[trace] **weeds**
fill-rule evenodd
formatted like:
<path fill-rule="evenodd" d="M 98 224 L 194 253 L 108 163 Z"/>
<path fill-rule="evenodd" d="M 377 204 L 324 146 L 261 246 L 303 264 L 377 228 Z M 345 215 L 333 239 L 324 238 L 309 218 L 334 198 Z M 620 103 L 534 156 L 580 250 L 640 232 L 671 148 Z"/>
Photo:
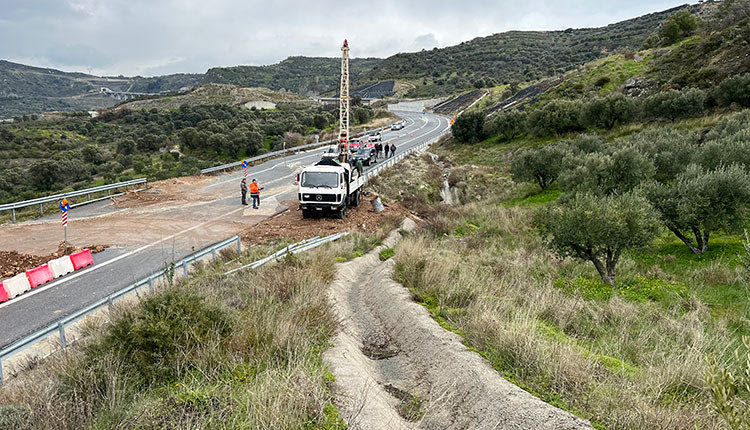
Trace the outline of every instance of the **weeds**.
<path fill-rule="evenodd" d="M 330 312 L 325 292 L 335 273 L 334 258 L 367 251 L 379 241 L 378 237 L 355 235 L 317 249 L 315 253 L 295 255 L 241 276 L 225 277 L 223 261 L 200 266 L 189 279 L 175 279 L 173 287 L 162 288 L 138 303 L 117 305 L 110 322 L 86 326 L 87 338 L 8 383 L 0 391 L 0 428 L 28 429 L 45 428 L 301 428 L 337 430 L 347 428 L 332 403 L 333 395 L 330 391 L 332 376 L 324 367 L 320 353 L 327 348 L 336 323 Z M 238 264 L 254 260 L 280 245 L 255 246 L 239 256 L 229 255 Z"/>

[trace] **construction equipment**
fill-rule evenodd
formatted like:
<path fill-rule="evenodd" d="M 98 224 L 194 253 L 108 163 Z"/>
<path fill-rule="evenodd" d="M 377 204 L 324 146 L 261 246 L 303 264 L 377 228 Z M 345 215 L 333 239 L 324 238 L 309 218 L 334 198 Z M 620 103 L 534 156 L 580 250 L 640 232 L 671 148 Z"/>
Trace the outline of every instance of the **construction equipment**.
<path fill-rule="evenodd" d="M 342 54 L 340 87 L 339 96 L 340 96 L 339 107 L 340 118 L 339 120 L 340 128 L 338 140 L 339 144 L 339 160 L 343 163 L 348 163 L 349 159 L 349 120 L 350 110 L 349 87 L 349 50 L 348 41 L 345 39 L 341 48 Z"/>

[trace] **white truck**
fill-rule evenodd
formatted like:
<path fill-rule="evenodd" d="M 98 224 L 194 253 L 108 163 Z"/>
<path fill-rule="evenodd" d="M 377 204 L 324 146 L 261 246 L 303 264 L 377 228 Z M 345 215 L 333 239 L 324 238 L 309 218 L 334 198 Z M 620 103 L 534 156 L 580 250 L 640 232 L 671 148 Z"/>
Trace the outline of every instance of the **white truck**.
<path fill-rule="evenodd" d="M 364 179 L 355 168 L 350 167 L 348 163 L 341 162 L 333 158 L 323 158 L 314 165 L 303 168 L 299 176 L 299 184 L 298 191 L 299 207 L 302 211 L 303 217 L 308 218 L 317 213 L 333 213 L 343 219 L 346 215 L 346 207 L 355 207 L 359 204 L 360 196 L 364 183 Z"/>

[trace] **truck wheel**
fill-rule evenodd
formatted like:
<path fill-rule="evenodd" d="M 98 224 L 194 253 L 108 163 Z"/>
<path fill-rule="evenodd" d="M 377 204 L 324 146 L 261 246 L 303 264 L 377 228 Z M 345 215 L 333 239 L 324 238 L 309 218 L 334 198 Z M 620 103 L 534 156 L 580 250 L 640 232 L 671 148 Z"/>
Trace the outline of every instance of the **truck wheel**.
<path fill-rule="evenodd" d="M 303 208 L 302 213 L 303 218 L 311 218 L 312 216 L 312 212 L 308 210 L 304 209 Z"/>
<path fill-rule="evenodd" d="M 344 219 L 346 215 L 346 205 L 345 205 L 338 211 L 338 215 L 337 213 L 339 219 Z"/>

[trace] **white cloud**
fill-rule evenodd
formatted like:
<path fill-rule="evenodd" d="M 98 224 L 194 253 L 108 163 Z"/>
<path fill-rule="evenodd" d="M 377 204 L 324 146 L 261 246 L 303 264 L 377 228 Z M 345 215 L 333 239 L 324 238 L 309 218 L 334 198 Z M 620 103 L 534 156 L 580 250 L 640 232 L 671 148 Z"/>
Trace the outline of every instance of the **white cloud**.
<path fill-rule="evenodd" d="M 477 37 L 510 30 L 544 30 L 603 25 L 679 5 L 682 1 L 664 0 L 618 0 L 607 2 L 591 0 L 528 0 L 521 2 L 506 0 L 472 0 L 461 2 L 442 0 L 418 0 L 410 2 L 383 0 L 378 2 L 323 0 L 316 1 L 218 0 L 4 0 L 0 22 L 0 57 L 11 61 L 32 60 L 34 65 L 115 75 L 149 75 L 183 72 L 204 72 L 208 67 L 244 64 L 269 64 L 293 55 L 318 56 L 338 56 L 340 43 L 348 37 L 353 55 L 359 57 L 385 57 L 397 53 L 448 46 Z"/>

